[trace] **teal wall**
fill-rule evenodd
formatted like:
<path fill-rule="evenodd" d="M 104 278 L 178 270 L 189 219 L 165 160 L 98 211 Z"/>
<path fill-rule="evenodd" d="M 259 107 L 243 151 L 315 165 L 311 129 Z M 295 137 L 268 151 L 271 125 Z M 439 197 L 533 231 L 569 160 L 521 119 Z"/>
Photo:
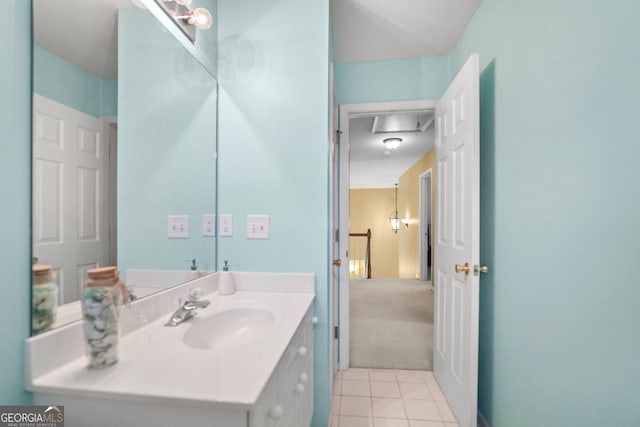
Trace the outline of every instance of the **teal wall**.
<path fill-rule="evenodd" d="M 640 287 L 635 277 L 640 253 L 640 146 L 636 124 L 640 94 L 640 40 L 637 30 L 640 6 L 637 1 L 587 2 L 574 0 L 526 2 L 483 0 L 471 23 L 451 57 L 451 78 L 472 51 L 481 54 L 480 98 L 481 118 L 481 262 L 489 265 L 490 273 L 481 281 L 479 407 L 493 427 L 555 426 L 559 427 L 636 426 L 640 421 L 639 388 L 640 380 Z"/>
<path fill-rule="evenodd" d="M 640 146 L 634 127 L 640 93 L 640 41 L 636 28 L 640 4 L 627 0 L 610 4 L 577 1 L 524 3 L 495 0 L 483 0 L 459 44 L 449 57 L 435 59 L 439 73 L 403 73 L 397 62 L 335 64 L 339 103 L 349 103 L 438 98 L 470 54 L 478 51 L 481 61 L 480 92 L 481 124 L 481 262 L 490 266 L 490 273 L 481 279 L 479 379 L 479 408 L 493 427 L 638 425 L 637 386 L 640 382 L 640 341 L 638 337 L 640 289 L 632 277 L 640 250 L 640 172 L 636 163 L 640 156 Z M 404 79 L 393 79 L 395 68 Z M 420 91 L 426 78 L 429 91 Z"/>
<path fill-rule="evenodd" d="M 337 96 L 339 104 L 428 99 L 436 99 L 440 97 L 449 82 L 449 61 L 447 56 L 439 57 L 399 59 L 398 60 L 342 63 L 335 63 L 335 72 Z"/>
<path fill-rule="evenodd" d="M 24 343 L 30 332 L 30 313 L 31 221 L 31 74 L 31 6 L 29 1 L 19 0 L 4 0 L 0 19 L 0 36 L 1 44 L 0 79 L 1 86 L 0 107 L 0 142 L 2 149 L 0 160 L 0 198 L 2 205 L 0 212 L 0 223 L 11 224 L 3 229 L 0 240 L 0 275 L 2 282 L 2 297 L 0 303 L 1 344 L 0 349 L 0 405 L 20 405 L 31 404 L 31 396 L 24 391 Z"/>
<path fill-rule="evenodd" d="M 123 273 L 129 268 L 158 269 L 188 269 L 190 259 L 196 259 L 200 270 L 215 270 L 215 237 L 202 237 L 202 215 L 215 213 L 216 183 L 216 80 L 202 69 L 199 63 L 145 10 L 130 8 L 119 12 L 118 158 L 118 266 Z M 167 239 L 167 215 L 190 214 L 190 239 Z"/>
<path fill-rule="evenodd" d="M 248 271 L 301 272 L 315 273 L 316 287 L 315 311 L 320 320 L 315 329 L 315 403 L 314 426 L 327 426 L 330 403 L 328 284 L 328 108 L 329 2 L 313 0 L 282 0 L 276 3 L 259 0 L 250 0 L 243 2 L 219 2 L 220 71 L 219 130 L 219 212 L 233 214 L 234 236 L 219 238 L 219 262 L 228 258 L 232 270 Z M 247 214 L 270 214 L 270 240 L 246 240 L 246 218 Z"/>
<path fill-rule="evenodd" d="M 78 67 L 68 62 L 46 49 L 35 44 L 33 52 L 33 92 L 95 117 L 108 117 L 117 115 L 117 80 L 101 79 Z"/>

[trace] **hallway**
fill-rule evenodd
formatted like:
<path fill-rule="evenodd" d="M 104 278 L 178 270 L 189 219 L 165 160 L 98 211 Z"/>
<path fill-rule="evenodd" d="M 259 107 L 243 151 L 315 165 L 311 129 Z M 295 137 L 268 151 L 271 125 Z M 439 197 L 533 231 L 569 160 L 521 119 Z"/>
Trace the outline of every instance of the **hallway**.
<path fill-rule="evenodd" d="M 411 279 L 363 279 L 350 281 L 350 368 L 359 368 L 432 370 L 433 334 L 433 291 L 430 283 Z"/>

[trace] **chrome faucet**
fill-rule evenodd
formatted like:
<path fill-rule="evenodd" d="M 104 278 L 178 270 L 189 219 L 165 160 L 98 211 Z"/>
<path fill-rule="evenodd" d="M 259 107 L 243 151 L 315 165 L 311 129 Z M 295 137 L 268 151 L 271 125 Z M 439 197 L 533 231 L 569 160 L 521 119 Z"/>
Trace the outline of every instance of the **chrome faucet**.
<path fill-rule="evenodd" d="M 182 323 L 196 315 L 196 309 L 201 308 L 199 309 L 205 308 L 210 305 L 210 300 L 199 300 L 202 293 L 200 287 L 190 290 L 188 299 L 174 312 L 169 320 L 164 326 L 176 326 Z"/>

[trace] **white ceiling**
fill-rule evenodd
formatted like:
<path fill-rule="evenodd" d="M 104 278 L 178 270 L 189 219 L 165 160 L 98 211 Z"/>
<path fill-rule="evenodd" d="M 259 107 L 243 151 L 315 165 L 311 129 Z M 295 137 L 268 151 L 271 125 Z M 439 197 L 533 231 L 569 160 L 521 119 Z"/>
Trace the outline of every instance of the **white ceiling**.
<path fill-rule="evenodd" d="M 331 0 L 331 12 L 336 62 L 372 61 L 416 57 L 447 55 L 454 48 L 480 3 L 480 0 Z"/>
<path fill-rule="evenodd" d="M 393 188 L 398 181 L 400 176 L 410 168 L 416 161 L 433 148 L 434 144 L 434 136 L 432 123 L 424 132 L 375 133 L 371 133 L 374 117 L 359 117 L 350 119 L 349 126 L 350 172 L 350 188 Z M 387 150 L 381 140 L 390 137 L 399 137 L 403 139 L 402 143 L 396 150 L 391 150 L 390 154 L 385 154 Z M 416 123 L 416 114 L 407 114 L 411 123 Z M 420 121 L 422 125 L 425 120 L 424 116 L 420 116 Z"/>
<path fill-rule="evenodd" d="M 102 79 L 117 79 L 117 9 L 123 7 L 132 7 L 132 0 L 35 0 L 33 9 L 34 21 L 34 39 L 35 43 L 51 51 L 71 63 Z"/>

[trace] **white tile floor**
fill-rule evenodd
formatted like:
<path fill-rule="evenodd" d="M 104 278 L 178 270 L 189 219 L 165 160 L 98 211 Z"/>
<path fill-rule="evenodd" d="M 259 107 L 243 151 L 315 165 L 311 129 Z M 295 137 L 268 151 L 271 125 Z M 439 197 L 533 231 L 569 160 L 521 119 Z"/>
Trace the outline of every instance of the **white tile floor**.
<path fill-rule="evenodd" d="M 457 422 L 431 371 L 413 371 L 362 369 L 352 368 L 338 373 L 334 379 L 333 400 L 329 427 L 458 427 Z"/>

